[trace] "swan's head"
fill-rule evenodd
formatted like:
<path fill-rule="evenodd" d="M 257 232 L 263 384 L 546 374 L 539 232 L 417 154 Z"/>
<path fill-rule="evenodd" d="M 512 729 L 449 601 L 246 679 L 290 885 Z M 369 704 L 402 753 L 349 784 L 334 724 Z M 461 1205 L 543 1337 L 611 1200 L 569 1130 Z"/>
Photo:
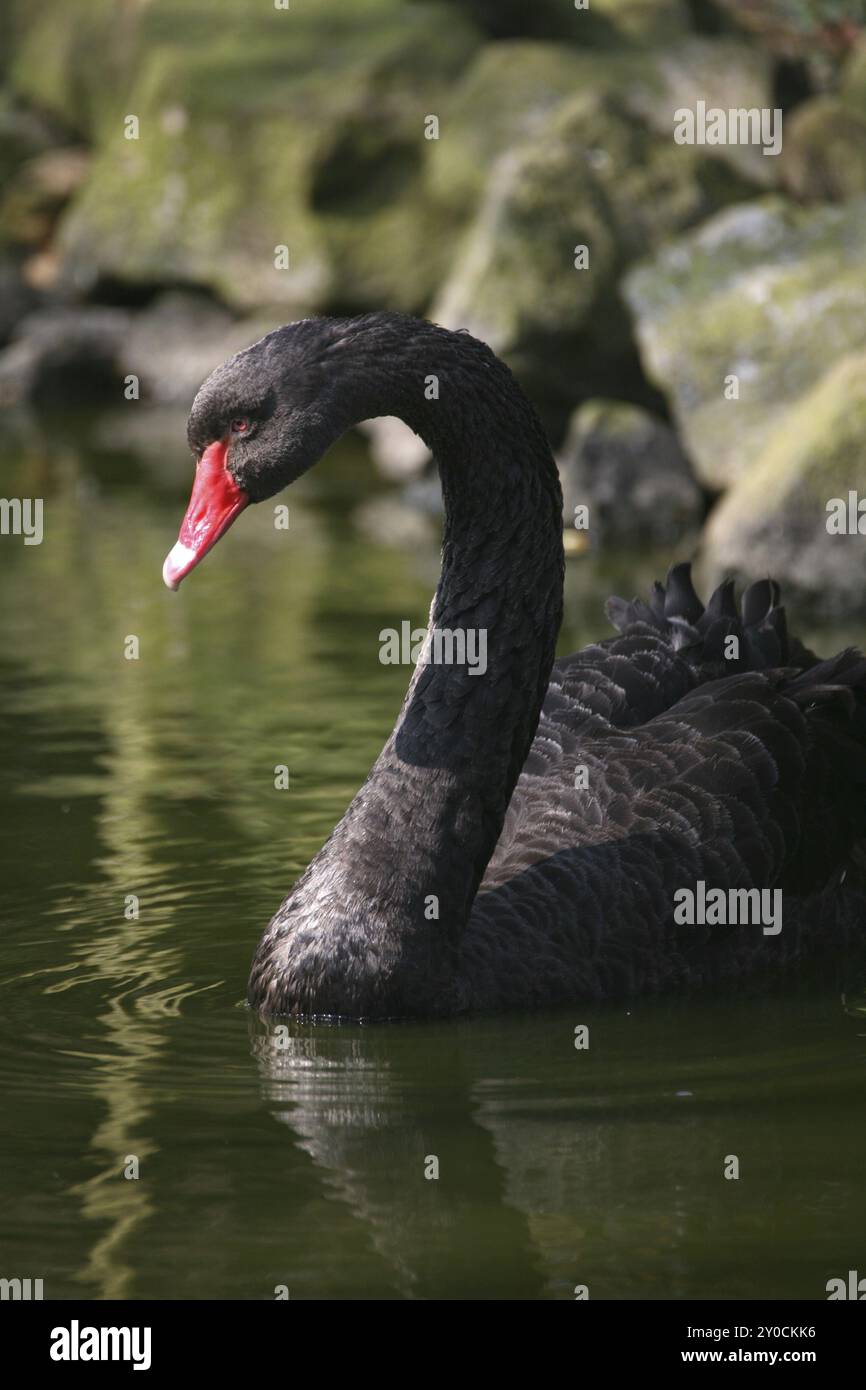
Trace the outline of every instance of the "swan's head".
<path fill-rule="evenodd" d="M 360 321 L 310 318 L 275 331 L 221 365 L 205 381 L 195 398 L 187 425 L 188 441 L 197 464 L 192 493 L 177 542 L 165 560 L 162 577 L 169 588 L 176 590 L 183 578 L 199 563 L 247 505 L 272 497 L 310 468 L 354 420 L 346 381 L 346 349 L 358 342 Z"/>

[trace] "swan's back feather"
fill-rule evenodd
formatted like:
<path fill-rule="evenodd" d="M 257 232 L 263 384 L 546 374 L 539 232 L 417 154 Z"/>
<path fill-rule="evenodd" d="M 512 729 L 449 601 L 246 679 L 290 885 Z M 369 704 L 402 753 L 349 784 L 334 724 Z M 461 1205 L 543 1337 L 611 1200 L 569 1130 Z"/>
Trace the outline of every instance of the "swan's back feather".
<path fill-rule="evenodd" d="M 819 659 L 795 639 L 789 639 L 777 585 L 760 582 L 745 591 L 741 613 L 735 605 L 732 580 L 719 585 L 704 609 L 693 589 L 688 563 L 672 567 L 665 585 L 655 583 L 650 603 L 610 598 L 605 609 L 618 634 L 555 663 L 540 716 L 537 734 L 517 785 L 485 881 L 496 871 L 516 839 L 534 833 L 526 822 L 538 794 L 548 795 L 547 781 L 553 767 L 572 754 L 575 737 L 643 724 L 670 708 L 701 684 L 744 671 L 789 667 L 809 670 Z M 740 654 L 735 658 L 725 656 L 727 638 L 736 637 Z"/>
<path fill-rule="evenodd" d="M 866 659 L 852 650 L 824 663 L 787 636 L 777 588 L 767 580 L 747 591 L 739 615 L 726 585 L 698 612 L 687 571 L 654 592 L 651 604 L 613 600 L 609 611 L 621 634 L 556 664 L 536 737 L 471 915 L 462 947 L 470 1005 L 485 1008 L 488 991 L 514 1005 L 654 991 L 685 982 L 701 984 L 732 979 L 765 963 L 777 967 L 855 929 L 862 942 L 863 876 L 858 862 L 866 836 Z M 674 893 L 700 881 L 717 888 L 779 888 L 783 895 L 783 929 L 778 936 L 763 936 L 760 926 L 675 926 Z M 742 639 L 739 663 L 719 658 L 718 624 Z M 575 768 L 586 768 L 588 787 L 575 787 Z"/>

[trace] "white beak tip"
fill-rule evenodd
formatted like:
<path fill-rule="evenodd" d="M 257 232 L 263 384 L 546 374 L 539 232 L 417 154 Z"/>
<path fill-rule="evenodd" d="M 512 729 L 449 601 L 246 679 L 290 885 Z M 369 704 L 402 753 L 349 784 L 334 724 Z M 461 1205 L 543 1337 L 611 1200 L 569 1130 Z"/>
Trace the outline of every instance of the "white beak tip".
<path fill-rule="evenodd" d="M 163 581 L 168 589 L 174 592 L 178 590 L 181 580 L 191 567 L 191 563 L 195 558 L 195 551 L 178 541 L 166 557 L 162 572 Z"/>

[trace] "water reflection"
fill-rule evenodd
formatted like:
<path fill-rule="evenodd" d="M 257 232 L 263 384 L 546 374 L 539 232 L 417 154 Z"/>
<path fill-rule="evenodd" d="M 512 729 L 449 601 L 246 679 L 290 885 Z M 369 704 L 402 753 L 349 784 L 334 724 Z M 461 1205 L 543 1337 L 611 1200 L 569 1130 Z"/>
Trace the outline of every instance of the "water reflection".
<path fill-rule="evenodd" d="M 270 1113 L 312 1160 L 323 1185 L 365 1230 L 402 1297 L 574 1298 L 575 1285 L 587 1284 L 591 1297 L 819 1297 L 832 1271 L 833 1237 L 851 1218 L 861 1230 L 866 1208 L 857 1168 L 819 1128 L 832 1104 L 818 1095 L 813 1029 L 841 1020 L 842 1009 L 826 1000 L 791 1003 L 660 1007 L 593 1014 L 590 1052 L 575 1052 L 571 1016 L 387 1028 L 316 1028 L 251 1020 L 251 1046 Z M 820 1081 L 841 1093 L 863 1080 L 864 1047 L 853 1031 L 839 1030 L 833 1073 Z M 768 1027 L 798 1019 L 808 1041 L 779 1051 L 757 1032 Z M 806 1165 L 795 1156 L 809 1108 L 818 1127 Z M 741 1159 L 743 1183 L 726 1182 L 722 1171 L 731 1152 Z M 430 1156 L 439 1159 L 439 1179 L 424 1179 Z"/>

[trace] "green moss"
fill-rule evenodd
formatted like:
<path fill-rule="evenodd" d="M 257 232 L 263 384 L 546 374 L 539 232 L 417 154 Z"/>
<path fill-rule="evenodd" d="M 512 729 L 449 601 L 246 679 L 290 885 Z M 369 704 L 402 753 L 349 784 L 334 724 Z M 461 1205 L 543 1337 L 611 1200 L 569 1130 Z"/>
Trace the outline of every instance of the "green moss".
<path fill-rule="evenodd" d="M 115 0 L 69 0 L 61 7 L 34 6 L 26 0 L 17 0 L 12 27 L 16 47 L 9 71 L 11 86 L 21 96 L 59 118 L 65 124 L 85 134 L 91 134 L 97 124 L 100 112 L 113 102 L 127 81 L 134 56 L 138 25 L 137 6 Z"/>
<path fill-rule="evenodd" d="M 786 188 L 793 196 L 804 201 L 840 201 L 866 193 L 866 115 L 853 110 L 834 97 L 816 97 L 797 108 L 786 122 L 785 140 L 781 158 L 781 174 Z"/>
<path fill-rule="evenodd" d="M 475 221 L 456 259 L 453 271 L 434 305 L 433 314 L 448 325 L 468 327 L 512 360 L 549 351 L 556 360 L 552 369 L 563 379 L 576 368 L 581 336 L 591 324 L 596 351 L 613 355 L 627 348 L 627 326 L 615 309 L 617 280 L 625 264 L 695 222 L 710 210 L 699 152 L 652 135 L 621 99 L 603 88 L 561 100 L 545 115 L 540 107 L 530 134 L 513 146 L 509 142 L 487 170 L 486 187 Z M 589 247 L 589 270 L 574 268 L 574 247 Z"/>
<path fill-rule="evenodd" d="M 851 354 L 838 361 L 777 423 L 771 438 L 731 499 L 732 505 L 757 517 L 766 506 L 766 498 L 773 498 L 774 511 L 806 502 L 815 504 L 823 526 L 827 498 L 847 494 L 849 488 L 866 483 L 866 354 Z"/>
<path fill-rule="evenodd" d="M 238 6 L 156 0 L 136 13 L 132 43 L 138 57 L 129 72 L 111 71 L 103 93 L 89 101 L 87 117 L 96 148 L 92 177 L 66 219 L 62 239 L 69 272 L 80 285 L 100 273 L 134 280 L 187 279 L 209 284 L 242 308 L 271 302 L 296 310 L 377 302 L 408 309 L 424 307 L 441 272 L 451 215 L 439 210 L 428 187 L 424 117 L 435 112 L 443 85 L 461 71 L 479 41 L 474 29 L 438 4 L 403 5 L 400 0 L 366 0 L 349 8 L 332 0 L 305 0 L 286 12 L 244 2 Z M 122 122 L 129 113 L 139 117 L 140 139 L 126 141 Z M 289 246 L 290 269 L 274 269 L 274 247 Z"/>
<path fill-rule="evenodd" d="M 719 215 L 697 232 L 664 250 L 656 259 L 626 276 L 625 293 L 636 319 L 643 362 L 652 379 L 668 393 L 700 478 L 712 487 L 724 487 L 752 465 L 786 410 L 813 386 L 834 359 L 866 345 L 866 200 L 855 200 L 843 208 L 799 209 L 773 197 Z M 725 398 L 725 379 L 733 374 L 739 381 L 739 399 Z"/>
<path fill-rule="evenodd" d="M 539 133 L 560 103 L 597 82 L 597 62 L 584 54 L 555 43 L 515 40 L 489 44 L 482 48 L 454 90 L 443 93 L 440 117 L 440 140 L 431 143 L 430 176 L 431 189 L 440 202 L 457 207 L 476 204 L 480 197 L 493 160 Z"/>
<path fill-rule="evenodd" d="M 839 87 L 839 98 L 849 108 L 859 114 L 866 114 L 866 34 L 864 34 L 853 48 L 847 58 L 842 71 Z"/>
<path fill-rule="evenodd" d="M 195 102 L 198 110 L 227 114 L 233 109 L 260 109 L 270 101 L 275 87 L 302 80 L 325 87 L 355 64 L 373 59 L 382 73 L 416 57 L 419 40 L 426 41 L 425 66 L 430 75 L 451 75 L 472 27 L 436 2 L 407 5 L 401 0 L 296 0 L 284 11 L 260 0 L 152 0 L 143 6 L 138 0 L 66 0 L 62 7 L 43 8 L 18 0 L 13 27 L 17 51 L 10 70 L 14 87 L 25 96 L 93 134 L 103 116 L 134 93 L 137 82 L 155 54 L 169 52 L 179 56 L 180 95 Z"/>
<path fill-rule="evenodd" d="M 767 444 L 713 513 L 705 537 L 705 565 L 714 579 L 723 571 L 752 577 L 771 572 L 796 594 L 820 603 L 831 602 L 837 610 L 861 611 L 866 605 L 866 552 L 861 535 L 830 535 L 827 530 L 827 502 L 840 497 L 846 504 L 850 490 L 866 497 L 866 352 L 842 357 L 812 388 L 778 418 Z"/>
<path fill-rule="evenodd" d="M 643 42 L 662 43 L 678 36 L 690 29 L 690 14 L 685 0 L 590 0 L 591 11 L 597 16 L 610 22 L 618 35 Z"/>

